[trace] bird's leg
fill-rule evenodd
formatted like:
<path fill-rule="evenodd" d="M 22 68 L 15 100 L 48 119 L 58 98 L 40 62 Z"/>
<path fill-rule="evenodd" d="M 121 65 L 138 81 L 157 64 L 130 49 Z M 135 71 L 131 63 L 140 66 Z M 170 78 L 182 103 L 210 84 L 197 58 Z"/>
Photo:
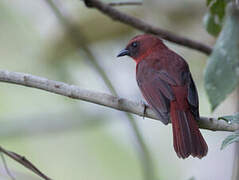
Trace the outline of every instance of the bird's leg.
<path fill-rule="evenodd" d="M 142 103 L 144 107 L 143 114 L 143 119 L 144 119 L 146 115 L 146 111 L 148 106 L 144 101 L 140 102 Z"/>

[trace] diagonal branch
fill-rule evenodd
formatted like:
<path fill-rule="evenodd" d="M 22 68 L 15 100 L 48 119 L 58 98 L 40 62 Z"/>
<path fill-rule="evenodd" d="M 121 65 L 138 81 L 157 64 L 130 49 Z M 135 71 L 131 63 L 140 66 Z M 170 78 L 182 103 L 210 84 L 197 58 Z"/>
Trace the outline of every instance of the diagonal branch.
<path fill-rule="evenodd" d="M 114 20 L 126 24 L 142 31 L 146 33 L 150 33 L 156 35 L 157 35 L 164 39 L 175 43 L 189 48 L 197 50 L 207 55 L 208 55 L 212 52 L 212 48 L 202 43 L 192 40 L 188 38 L 177 35 L 171 32 L 157 27 L 149 24 L 141 20 L 129 15 L 123 13 L 113 8 L 109 5 L 98 0 L 84 0 L 85 3 L 87 7 L 91 8 L 95 8 L 97 9 Z"/>
<path fill-rule="evenodd" d="M 10 72 L 5 70 L 0 70 L 0 82 L 6 82 L 34 88 L 39 89 L 53 93 L 68 97 L 85 101 L 104 106 L 108 107 L 122 111 L 129 112 L 140 116 L 144 116 L 144 104 L 134 102 L 123 98 L 119 98 L 108 94 L 91 91 L 80 88 L 78 86 L 72 85 L 57 81 L 49 80 L 45 78 L 23 73 L 14 72 Z M 206 129 L 216 131 L 235 131 L 239 129 L 239 124 L 230 124 L 222 120 L 218 120 L 217 118 L 201 117 L 199 121 L 199 128 Z M 146 111 L 145 117 L 148 117 L 153 119 L 160 120 L 149 106 Z"/>
<path fill-rule="evenodd" d="M 23 165 L 25 167 L 41 177 L 46 180 L 52 180 L 48 177 L 43 173 L 34 165 L 28 160 L 25 157 L 13 152 L 7 150 L 0 146 L 0 152 L 1 152 L 7 156 Z"/>

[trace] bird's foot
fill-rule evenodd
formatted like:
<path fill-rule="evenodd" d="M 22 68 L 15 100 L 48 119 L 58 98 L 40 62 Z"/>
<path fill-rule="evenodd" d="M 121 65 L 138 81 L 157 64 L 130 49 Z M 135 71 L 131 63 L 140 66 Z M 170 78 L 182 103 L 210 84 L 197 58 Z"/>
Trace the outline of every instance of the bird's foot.
<path fill-rule="evenodd" d="M 144 102 L 142 100 L 141 104 L 142 103 L 144 107 L 143 114 L 143 119 L 144 119 L 146 115 L 146 111 L 148 107 L 148 105 Z"/>

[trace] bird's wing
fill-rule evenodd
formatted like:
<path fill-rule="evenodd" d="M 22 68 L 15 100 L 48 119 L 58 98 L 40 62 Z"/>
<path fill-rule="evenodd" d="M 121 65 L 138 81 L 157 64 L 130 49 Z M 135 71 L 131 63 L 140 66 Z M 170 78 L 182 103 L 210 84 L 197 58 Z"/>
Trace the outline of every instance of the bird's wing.
<path fill-rule="evenodd" d="M 198 106 L 199 108 L 198 95 L 197 90 L 188 67 L 187 63 L 178 55 L 174 53 L 168 53 L 166 57 L 170 56 L 171 62 L 180 62 L 179 65 L 171 65 L 166 68 L 162 68 L 163 63 L 162 65 L 159 59 L 157 62 L 159 68 L 156 70 L 151 67 L 144 67 L 149 65 L 143 61 L 137 65 L 137 81 L 142 93 L 144 97 L 148 103 L 157 113 L 162 120 L 162 122 L 166 124 L 169 122 L 170 104 L 171 101 L 175 100 L 175 95 L 173 89 L 183 86 L 187 89 L 187 99 L 190 109 L 196 117 L 199 117 Z M 146 73 L 144 69 L 149 69 Z M 174 68 L 172 69 L 166 69 L 168 68 Z M 172 59 L 177 59 L 174 61 Z"/>
<path fill-rule="evenodd" d="M 144 97 L 148 103 L 158 115 L 161 119 L 161 120 L 164 124 L 168 124 L 170 116 L 169 117 L 170 109 L 170 101 L 171 101 L 175 98 L 170 84 L 174 82 L 174 81 L 166 72 L 162 72 L 158 71 L 159 72 L 152 72 L 150 80 L 149 78 L 145 79 L 145 76 L 140 73 L 137 76 L 137 81 L 142 93 Z"/>
<path fill-rule="evenodd" d="M 199 103 L 197 90 L 193 80 L 190 71 L 188 74 L 188 85 L 187 83 L 188 91 L 187 100 L 188 100 L 190 107 L 191 110 L 196 117 L 199 117 Z"/>

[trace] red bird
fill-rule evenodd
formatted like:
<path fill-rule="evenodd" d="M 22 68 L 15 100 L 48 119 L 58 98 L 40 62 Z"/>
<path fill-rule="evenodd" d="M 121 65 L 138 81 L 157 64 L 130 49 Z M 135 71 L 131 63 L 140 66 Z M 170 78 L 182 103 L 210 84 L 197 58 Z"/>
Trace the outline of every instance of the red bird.
<path fill-rule="evenodd" d="M 187 158 L 190 154 L 191 156 L 201 158 L 207 155 L 208 149 L 207 145 L 199 130 L 196 120 L 199 119 L 199 107 L 198 94 L 187 63 L 183 58 L 171 50 L 158 38 L 151 35 L 146 34 L 144 35 L 139 35 L 135 37 L 128 43 L 127 47 L 120 52 L 117 57 L 124 56 L 126 55 L 132 57 L 136 63 L 136 77 L 138 85 L 144 97 L 153 110 L 157 113 L 158 116 L 164 124 L 168 124 L 171 116 L 174 144 L 174 148 L 179 158 Z"/>

